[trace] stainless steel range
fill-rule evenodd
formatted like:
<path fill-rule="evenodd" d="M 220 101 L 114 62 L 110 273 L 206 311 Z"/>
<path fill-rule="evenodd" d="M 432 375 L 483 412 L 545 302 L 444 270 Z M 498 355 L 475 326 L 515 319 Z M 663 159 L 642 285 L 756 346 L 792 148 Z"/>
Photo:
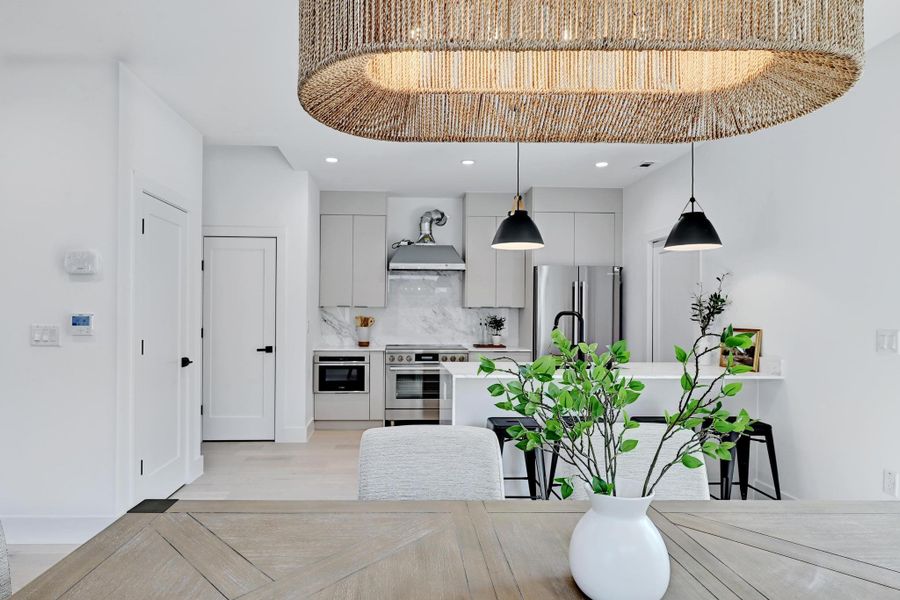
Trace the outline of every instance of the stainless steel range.
<path fill-rule="evenodd" d="M 388 345 L 385 350 L 385 421 L 389 426 L 404 423 L 436 423 L 440 421 L 440 410 L 442 401 L 446 407 L 450 399 L 450 381 L 448 377 L 442 377 L 440 362 L 465 362 L 467 358 L 467 349 L 461 346 L 419 345 Z"/>

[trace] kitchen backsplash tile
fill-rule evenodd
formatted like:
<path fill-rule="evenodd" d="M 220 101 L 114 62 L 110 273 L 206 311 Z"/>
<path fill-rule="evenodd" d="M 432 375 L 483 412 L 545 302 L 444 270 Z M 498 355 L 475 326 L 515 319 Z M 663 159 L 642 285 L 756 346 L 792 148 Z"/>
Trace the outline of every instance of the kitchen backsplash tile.
<path fill-rule="evenodd" d="M 459 272 L 394 272 L 389 274 L 387 308 L 359 308 L 329 307 L 320 309 L 319 340 L 321 346 L 353 346 L 356 342 L 354 316 L 366 315 L 375 317 L 375 324 L 370 332 L 371 342 L 374 346 L 399 343 L 453 344 L 469 344 L 481 342 L 482 333 L 479 321 L 490 313 L 507 317 L 507 327 L 504 333 L 504 343 L 509 346 L 518 346 L 519 310 L 497 308 L 471 309 L 463 307 L 463 274 Z"/>

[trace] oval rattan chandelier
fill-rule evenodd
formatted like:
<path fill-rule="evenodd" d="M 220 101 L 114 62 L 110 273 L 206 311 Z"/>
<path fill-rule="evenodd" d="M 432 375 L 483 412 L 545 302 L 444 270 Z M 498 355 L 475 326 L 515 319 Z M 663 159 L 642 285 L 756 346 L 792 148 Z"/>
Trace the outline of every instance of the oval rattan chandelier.
<path fill-rule="evenodd" d="M 863 64 L 863 0 L 300 0 L 300 63 L 298 93 L 302 106 L 317 120 L 337 130 L 368 138 L 398 141 L 480 141 L 670 143 L 714 139 L 747 133 L 802 116 L 841 96 L 858 80 Z"/>

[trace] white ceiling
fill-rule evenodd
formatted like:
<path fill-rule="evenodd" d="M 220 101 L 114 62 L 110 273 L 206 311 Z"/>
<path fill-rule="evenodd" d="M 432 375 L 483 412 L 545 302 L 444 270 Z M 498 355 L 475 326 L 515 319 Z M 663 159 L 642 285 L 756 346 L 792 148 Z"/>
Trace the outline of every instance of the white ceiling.
<path fill-rule="evenodd" d="M 469 191 L 511 191 L 514 186 L 514 146 L 510 144 L 404 144 L 372 141 L 341 134 L 314 121 L 300 107 L 296 97 L 298 0 L 0 0 L 0 52 L 4 56 L 39 56 L 69 60 L 80 57 L 122 60 L 204 134 L 208 144 L 239 144 L 277 146 L 296 169 L 310 171 L 322 189 L 371 189 L 406 194 L 446 195 Z M 530 144 L 522 146 L 522 189 L 535 185 L 560 186 L 625 187 L 654 169 L 637 169 L 637 164 L 648 159 L 660 166 L 686 152 L 687 145 Z M 900 32 L 900 0 L 866 0 L 867 49 Z M 464 168 L 459 161 L 474 158 L 476 165 Z M 593 165 L 600 160 L 611 163 L 605 170 Z M 323 162 L 330 155 L 341 160 L 334 165 Z"/>

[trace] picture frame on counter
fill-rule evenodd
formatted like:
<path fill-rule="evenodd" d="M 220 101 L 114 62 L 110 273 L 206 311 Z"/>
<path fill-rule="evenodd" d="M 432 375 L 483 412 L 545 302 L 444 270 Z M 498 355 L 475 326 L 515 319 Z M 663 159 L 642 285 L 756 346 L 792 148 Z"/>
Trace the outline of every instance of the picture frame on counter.
<path fill-rule="evenodd" d="M 737 348 L 733 350 L 728 349 L 723 345 L 720 346 L 720 367 L 726 367 L 729 354 L 734 353 L 734 363 L 751 367 L 753 372 L 760 372 L 760 360 L 762 353 L 763 330 L 755 328 L 734 328 L 734 333 L 752 333 L 753 345 L 746 349 L 741 349 Z"/>

